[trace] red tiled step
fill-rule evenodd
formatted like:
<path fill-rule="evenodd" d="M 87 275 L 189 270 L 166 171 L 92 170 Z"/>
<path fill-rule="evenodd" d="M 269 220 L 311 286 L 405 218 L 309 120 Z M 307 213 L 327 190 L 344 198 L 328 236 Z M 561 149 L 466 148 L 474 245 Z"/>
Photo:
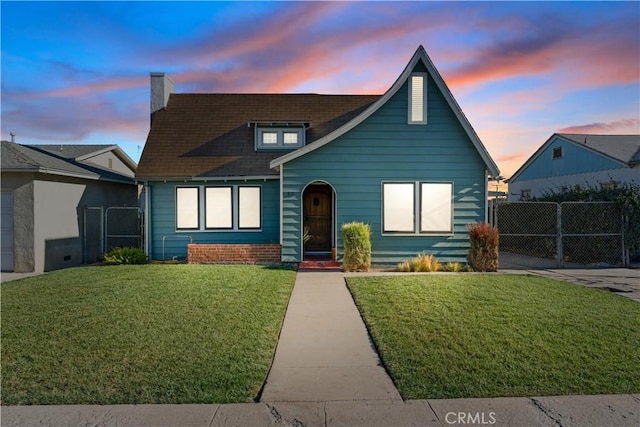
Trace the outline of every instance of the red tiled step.
<path fill-rule="evenodd" d="M 300 270 L 332 270 L 337 271 L 341 270 L 341 265 L 339 262 L 331 260 L 306 260 L 299 263 L 298 268 Z"/>

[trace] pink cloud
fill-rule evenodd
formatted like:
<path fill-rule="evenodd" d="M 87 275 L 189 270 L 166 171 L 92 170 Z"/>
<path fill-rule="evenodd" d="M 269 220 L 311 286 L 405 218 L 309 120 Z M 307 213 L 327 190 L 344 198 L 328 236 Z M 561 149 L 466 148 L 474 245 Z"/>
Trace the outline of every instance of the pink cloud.
<path fill-rule="evenodd" d="M 625 119 L 603 123 L 592 123 L 581 125 L 576 125 L 558 129 L 557 132 L 561 133 L 565 133 L 590 134 L 588 133 L 598 134 L 617 133 L 615 132 L 634 134 L 640 133 L 640 119 Z"/>
<path fill-rule="evenodd" d="M 134 77 L 119 77 L 106 79 L 102 81 L 94 82 L 75 86 L 71 86 L 54 90 L 35 93 L 33 95 L 45 97 L 74 97 L 95 94 L 99 92 L 105 92 L 126 89 L 148 85 L 149 81 L 148 76 L 136 76 Z"/>

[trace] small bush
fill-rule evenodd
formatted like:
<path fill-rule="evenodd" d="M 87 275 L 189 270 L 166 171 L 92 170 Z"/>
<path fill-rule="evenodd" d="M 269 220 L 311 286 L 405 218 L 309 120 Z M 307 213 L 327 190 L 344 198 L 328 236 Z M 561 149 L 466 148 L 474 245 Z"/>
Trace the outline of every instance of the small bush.
<path fill-rule="evenodd" d="M 342 225 L 342 234 L 344 247 L 343 268 L 344 271 L 368 271 L 371 265 L 371 243 L 370 239 L 371 231 L 369 225 L 359 222 L 351 222 Z"/>
<path fill-rule="evenodd" d="M 498 253 L 499 237 L 498 230 L 490 225 L 485 223 L 477 223 L 468 226 L 470 237 L 469 261 L 471 266 L 475 271 L 488 272 L 496 272 L 498 269 Z"/>
<path fill-rule="evenodd" d="M 433 255 L 429 254 L 420 254 L 416 257 L 417 263 L 417 267 L 416 271 L 421 272 L 435 272 L 441 270 L 441 265 L 438 261 Z"/>
<path fill-rule="evenodd" d="M 444 269 L 449 272 L 459 272 L 463 271 L 463 267 L 460 263 L 456 262 L 450 262 L 445 265 Z"/>
<path fill-rule="evenodd" d="M 441 270 L 442 266 L 434 256 L 430 254 L 420 254 L 408 261 L 404 262 L 398 264 L 396 270 L 402 272 L 433 272 Z"/>
<path fill-rule="evenodd" d="M 397 271 L 402 272 L 411 272 L 412 270 L 411 264 L 408 262 L 402 262 L 397 265 Z"/>
<path fill-rule="evenodd" d="M 114 248 L 104 255 L 104 260 L 105 264 L 115 265 L 134 264 L 146 264 L 148 261 L 146 256 L 143 250 L 135 247 L 117 247 Z"/>

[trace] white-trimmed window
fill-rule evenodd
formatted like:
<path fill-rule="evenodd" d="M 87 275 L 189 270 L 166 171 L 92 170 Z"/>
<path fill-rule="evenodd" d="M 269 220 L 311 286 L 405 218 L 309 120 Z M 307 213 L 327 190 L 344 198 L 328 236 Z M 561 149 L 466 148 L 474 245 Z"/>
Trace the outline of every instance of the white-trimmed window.
<path fill-rule="evenodd" d="M 383 232 L 410 233 L 415 233 L 415 196 L 414 183 L 383 183 L 383 211 L 384 225 Z"/>
<path fill-rule="evenodd" d="M 233 229 L 233 216 L 232 187 L 205 187 L 205 222 L 206 220 L 205 228 L 210 229 Z"/>
<path fill-rule="evenodd" d="M 176 190 L 176 229 L 187 229 L 191 230 L 199 228 L 199 191 L 198 187 L 178 187 Z"/>
<path fill-rule="evenodd" d="M 253 187 L 238 187 L 238 229 L 261 229 L 261 187 L 257 186 Z"/>
<path fill-rule="evenodd" d="M 387 234 L 413 235 L 428 234 L 453 234 L 453 183 L 412 182 L 383 182 L 382 187 L 382 233 Z"/>
<path fill-rule="evenodd" d="M 427 124 L 427 73 L 412 73 L 409 78 L 408 114 L 408 124 Z"/>
<path fill-rule="evenodd" d="M 286 127 L 282 128 L 266 127 L 256 126 L 256 150 L 267 149 L 288 149 L 302 147 L 304 144 L 304 135 L 305 137 L 304 127 Z"/>
<path fill-rule="evenodd" d="M 262 209 L 261 186 L 212 186 L 176 187 L 176 230 L 223 231 L 260 230 L 262 226 Z M 204 217 L 204 221 L 199 220 Z"/>

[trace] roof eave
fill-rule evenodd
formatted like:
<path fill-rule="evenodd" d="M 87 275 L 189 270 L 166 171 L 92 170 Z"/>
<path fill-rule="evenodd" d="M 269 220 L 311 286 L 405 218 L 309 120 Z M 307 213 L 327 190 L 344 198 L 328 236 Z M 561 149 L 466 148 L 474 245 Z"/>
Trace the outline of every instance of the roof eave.
<path fill-rule="evenodd" d="M 75 160 L 79 162 L 90 159 L 90 158 L 112 151 L 128 166 L 134 173 L 138 165 L 129 156 L 117 145 L 110 145 L 112 146 L 105 147 L 99 150 L 76 157 Z"/>

